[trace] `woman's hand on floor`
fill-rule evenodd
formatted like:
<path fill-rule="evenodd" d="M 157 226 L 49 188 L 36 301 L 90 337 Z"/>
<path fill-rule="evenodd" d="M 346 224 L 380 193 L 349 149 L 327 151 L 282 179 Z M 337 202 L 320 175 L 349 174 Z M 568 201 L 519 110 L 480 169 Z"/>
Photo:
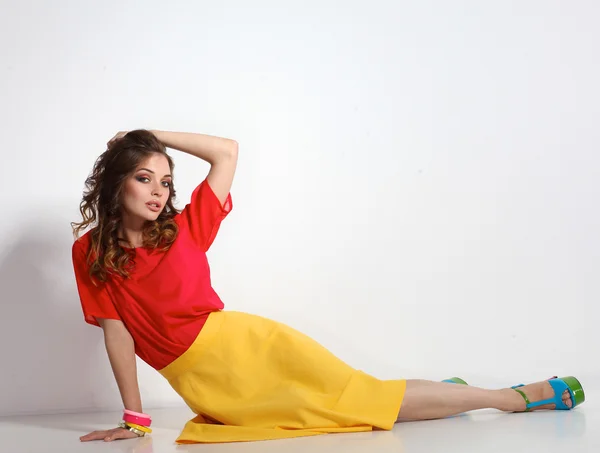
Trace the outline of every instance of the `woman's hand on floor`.
<path fill-rule="evenodd" d="M 79 438 L 83 442 L 95 440 L 114 441 L 112 440 L 135 438 L 140 437 L 128 429 L 118 428 L 108 430 L 104 431 L 95 431 Z"/>

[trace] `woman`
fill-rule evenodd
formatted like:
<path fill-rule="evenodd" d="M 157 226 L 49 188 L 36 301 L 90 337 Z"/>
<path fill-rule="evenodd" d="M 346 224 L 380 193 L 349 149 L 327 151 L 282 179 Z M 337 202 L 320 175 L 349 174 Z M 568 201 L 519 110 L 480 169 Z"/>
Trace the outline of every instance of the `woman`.
<path fill-rule="evenodd" d="M 113 430 L 93 432 L 80 438 L 84 441 L 100 439 L 107 441 L 144 435 L 150 432 L 151 417 L 143 413 L 137 379 L 135 354 L 161 373 L 197 415 L 185 425 L 177 443 L 245 441 L 296 437 L 330 433 L 391 429 L 396 421 L 437 419 L 481 408 L 494 408 L 504 411 L 522 411 L 534 409 L 569 409 L 584 402 L 583 388 L 575 378 L 552 379 L 518 388 L 490 390 L 444 382 L 417 380 L 380 380 L 350 367 L 313 340 L 283 324 L 254 315 L 224 311 L 224 305 L 211 286 L 210 271 L 206 256 L 223 220 L 233 208 L 230 192 L 237 163 L 238 147 L 236 141 L 201 134 L 140 130 L 117 133 L 108 143 L 107 149 L 98 159 L 88 180 L 80 209 L 84 220 L 73 224 L 76 239 L 72 250 L 75 275 L 85 321 L 103 329 L 106 349 L 124 405 L 123 419 Z M 210 171 L 194 191 L 190 201 L 180 213 L 174 206 L 173 162 L 166 152 L 167 147 L 191 154 L 210 163 Z M 82 229 L 93 227 L 80 237 Z"/>

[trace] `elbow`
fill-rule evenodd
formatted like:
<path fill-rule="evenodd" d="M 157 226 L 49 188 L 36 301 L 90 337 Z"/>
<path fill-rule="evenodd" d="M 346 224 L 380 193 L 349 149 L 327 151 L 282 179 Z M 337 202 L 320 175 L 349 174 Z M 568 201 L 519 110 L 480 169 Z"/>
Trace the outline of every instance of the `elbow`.
<path fill-rule="evenodd" d="M 220 156 L 222 160 L 230 162 L 232 161 L 236 162 L 238 155 L 238 142 L 234 140 L 228 140 L 227 146 L 224 149 Z"/>
<path fill-rule="evenodd" d="M 239 146 L 237 141 L 235 140 L 230 140 L 229 152 L 230 152 L 233 157 L 237 157 Z"/>
<path fill-rule="evenodd" d="M 206 159 L 211 165 L 214 165 L 221 162 L 236 162 L 238 153 L 238 142 L 234 140 L 230 139 L 221 139 L 221 141 L 218 148 L 214 149 Z"/>

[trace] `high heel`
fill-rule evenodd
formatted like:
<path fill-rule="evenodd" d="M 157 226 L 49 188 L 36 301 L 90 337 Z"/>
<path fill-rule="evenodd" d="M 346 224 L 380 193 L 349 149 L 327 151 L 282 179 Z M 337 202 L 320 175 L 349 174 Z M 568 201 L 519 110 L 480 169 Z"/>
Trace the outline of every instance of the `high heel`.
<path fill-rule="evenodd" d="M 549 379 L 548 381 L 554 391 L 554 397 L 540 401 L 531 403 L 530 401 L 523 391 L 517 389 L 525 385 L 523 384 L 516 385 L 511 387 L 523 397 L 526 403 L 526 412 L 527 412 L 536 407 L 549 404 L 555 404 L 555 410 L 570 410 L 582 404 L 585 400 L 585 394 L 581 384 L 574 376 L 570 376 L 566 377 Z M 562 400 L 562 395 L 566 389 L 568 390 L 571 397 L 572 407 L 568 407 Z"/>

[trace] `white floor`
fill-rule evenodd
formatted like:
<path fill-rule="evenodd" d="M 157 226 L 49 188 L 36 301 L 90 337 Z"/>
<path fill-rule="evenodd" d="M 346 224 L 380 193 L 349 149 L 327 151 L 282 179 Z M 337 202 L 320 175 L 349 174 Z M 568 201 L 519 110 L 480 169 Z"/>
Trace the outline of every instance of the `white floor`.
<path fill-rule="evenodd" d="M 93 430 L 113 428 L 121 413 L 106 413 L 4 417 L 0 418 L 0 453 L 39 453 L 50 452 L 73 453 L 83 452 L 158 453 L 183 452 L 249 452 L 264 453 L 285 451 L 285 453 L 308 452 L 380 453 L 491 452 L 511 453 L 526 452 L 600 452 L 600 404 L 593 405 L 589 396 L 582 406 L 572 411 L 547 411 L 528 414 L 505 414 L 494 411 L 477 411 L 463 416 L 441 420 L 397 424 L 393 431 L 351 434 L 336 434 L 280 441 L 220 444 L 176 445 L 174 441 L 183 425 L 193 414 L 186 408 L 152 410 L 154 433 L 150 437 L 107 443 L 101 442 L 81 443 L 78 437 Z"/>

